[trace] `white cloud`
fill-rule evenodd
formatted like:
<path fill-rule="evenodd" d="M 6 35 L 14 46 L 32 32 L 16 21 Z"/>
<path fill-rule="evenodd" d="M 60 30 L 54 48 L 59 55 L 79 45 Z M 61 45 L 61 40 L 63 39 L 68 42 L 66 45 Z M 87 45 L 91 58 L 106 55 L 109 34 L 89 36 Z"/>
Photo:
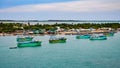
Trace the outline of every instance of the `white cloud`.
<path fill-rule="evenodd" d="M 120 10 L 120 6 L 119 8 L 120 4 L 120 1 L 118 0 L 117 0 L 113 2 L 113 0 L 109 1 L 110 0 L 103 1 L 105 0 L 82 0 L 78 1 L 80 0 L 76 1 L 67 2 L 59 3 L 55 3 L 41 4 L 27 5 L 20 6 L 9 8 L 4 9 L 0 9 L 0 12 L 34 12 L 49 11 L 58 11 L 62 12 L 60 11 L 65 12 L 94 12 L 107 11 L 111 11 Z"/>

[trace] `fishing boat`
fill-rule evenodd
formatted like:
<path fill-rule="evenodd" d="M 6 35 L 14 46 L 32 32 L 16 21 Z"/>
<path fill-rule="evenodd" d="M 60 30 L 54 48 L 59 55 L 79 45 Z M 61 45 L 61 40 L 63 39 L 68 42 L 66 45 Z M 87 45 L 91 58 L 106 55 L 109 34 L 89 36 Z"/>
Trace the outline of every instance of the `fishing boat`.
<path fill-rule="evenodd" d="M 77 35 L 76 38 L 79 39 L 89 39 L 91 35 L 87 34 L 83 35 Z"/>
<path fill-rule="evenodd" d="M 114 32 L 108 32 L 110 33 L 106 33 L 105 36 L 109 37 L 114 36 Z"/>
<path fill-rule="evenodd" d="M 28 41 L 32 41 L 33 37 L 31 36 L 17 36 L 17 42 L 21 42 Z"/>
<path fill-rule="evenodd" d="M 64 37 L 57 38 L 53 36 L 51 36 L 49 40 L 49 43 L 65 43 L 67 39 Z"/>
<path fill-rule="evenodd" d="M 30 36 L 18 36 L 17 39 L 17 47 L 31 47 L 40 46 L 42 42 L 40 41 L 32 41 L 34 37 Z"/>
<path fill-rule="evenodd" d="M 40 41 L 26 41 L 22 42 L 18 42 L 17 45 L 19 47 L 33 47 L 40 46 L 42 42 Z"/>
<path fill-rule="evenodd" d="M 9 49 L 16 49 L 18 47 L 9 47 Z"/>
<path fill-rule="evenodd" d="M 104 35 L 92 35 L 90 38 L 90 40 L 106 40 L 108 38 Z"/>

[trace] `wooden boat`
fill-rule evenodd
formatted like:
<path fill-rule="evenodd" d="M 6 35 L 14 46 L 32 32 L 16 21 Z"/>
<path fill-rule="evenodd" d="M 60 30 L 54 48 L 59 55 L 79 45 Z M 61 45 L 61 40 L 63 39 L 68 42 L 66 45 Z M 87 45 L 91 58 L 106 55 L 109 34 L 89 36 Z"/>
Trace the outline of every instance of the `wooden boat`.
<path fill-rule="evenodd" d="M 18 42 L 17 45 L 19 47 L 31 47 L 40 46 L 42 42 L 40 41 L 27 41 L 23 42 Z"/>
<path fill-rule="evenodd" d="M 52 37 L 49 39 L 49 43 L 65 43 L 67 39 L 63 37 L 58 38 L 54 37 Z"/>
<path fill-rule="evenodd" d="M 33 41 L 31 40 L 35 37 L 29 36 L 18 36 L 17 39 L 17 47 L 31 47 L 40 46 L 42 42 L 40 41 Z"/>
<path fill-rule="evenodd" d="M 16 49 L 18 47 L 9 47 L 9 49 Z"/>
<path fill-rule="evenodd" d="M 114 32 L 108 32 L 110 33 L 106 33 L 105 36 L 109 37 L 114 36 Z"/>
<path fill-rule="evenodd" d="M 83 35 L 79 35 L 75 37 L 78 39 L 89 39 L 91 35 L 87 34 Z"/>
<path fill-rule="evenodd" d="M 90 38 L 90 40 L 106 40 L 108 38 L 104 35 L 92 35 Z"/>
<path fill-rule="evenodd" d="M 17 38 L 17 42 L 21 42 L 28 41 L 32 41 L 33 37 L 31 36 L 18 36 Z"/>

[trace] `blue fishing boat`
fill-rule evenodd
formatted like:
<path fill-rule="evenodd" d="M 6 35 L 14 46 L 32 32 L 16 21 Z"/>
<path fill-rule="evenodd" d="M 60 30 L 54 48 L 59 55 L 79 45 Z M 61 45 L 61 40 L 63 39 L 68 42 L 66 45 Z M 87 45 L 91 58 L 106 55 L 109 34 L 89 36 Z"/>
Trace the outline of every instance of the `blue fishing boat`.
<path fill-rule="evenodd" d="M 84 35 L 77 35 L 76 38 L 79 39 L 89 39 L 91 35 L 90 34 L 86 34 Z"/>
<path fill-rule="evenodd" d="M 107 40 L 107 37 L 104 35 L 92 35 L 90 38 L 90 40 Z"/>

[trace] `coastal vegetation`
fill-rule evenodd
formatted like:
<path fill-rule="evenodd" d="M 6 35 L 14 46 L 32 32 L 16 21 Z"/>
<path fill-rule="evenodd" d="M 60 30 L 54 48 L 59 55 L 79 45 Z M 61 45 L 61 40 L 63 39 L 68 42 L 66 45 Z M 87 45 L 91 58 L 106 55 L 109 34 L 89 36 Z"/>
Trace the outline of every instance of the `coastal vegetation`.
<path fill-rule="evenodd" d="M 39 23 L 32 25 L 28 22 L 27 24 L 19 23 L 5 23 L 1 22 L 0 25 L 0 33 L 10 33 L 14 32 L 18 30 L 43 30 L 44 29 L 46 31 L 52 30 L 56 30 L 56 27 L 58 27 L 62 28 L 66 30 L 73 29 L 85 28 L 86 29 L 92 28 L 96 29 L 105 27 L 110 28 L 111 28 L 115 29 L 120 28 L 120 23 L 80 23 L 76 24 L 72 23 L 70 24 L 66 23 L 62 23 L 58 24 L 60 23 L 50 24 L 39 24 Z"/>

